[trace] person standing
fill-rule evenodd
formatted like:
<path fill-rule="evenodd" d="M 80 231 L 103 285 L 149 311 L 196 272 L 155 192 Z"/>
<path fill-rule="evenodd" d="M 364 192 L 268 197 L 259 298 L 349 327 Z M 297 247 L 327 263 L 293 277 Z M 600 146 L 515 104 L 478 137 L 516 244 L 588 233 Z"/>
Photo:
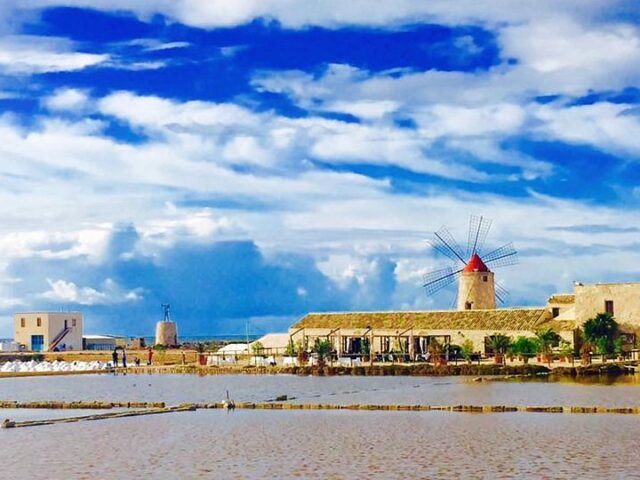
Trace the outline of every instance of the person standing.
<path fill-rule="evenodd" d="M 118 353 L 116 349 L 114 349 L 112 353 L 112 359 L 113 365 L 114 367 L 118 367 Z"/>
<path fill-rule="evenodd" d="M 152 365 L 153 357 L 153 351 L 152 347 L 148 347 L 148 356 L 147 365 Z"/>
<path fill-rule="evenodd" d="M 186 354 L 184 350 L 181 350 L 182 364 L 183 365 L 187 364 L 186 363 Z"/>
<path fill-rule="evenodd" d="M 122 362 L 123 368 L 127 369 L 127 359 L 126 350 L 123 349 L 122 356 Z"/>

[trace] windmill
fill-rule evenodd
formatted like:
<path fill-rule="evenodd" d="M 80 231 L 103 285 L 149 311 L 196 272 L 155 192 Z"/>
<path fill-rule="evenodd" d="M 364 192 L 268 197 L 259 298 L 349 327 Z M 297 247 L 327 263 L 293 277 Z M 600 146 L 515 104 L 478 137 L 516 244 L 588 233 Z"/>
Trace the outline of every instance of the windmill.
<path fill-rule="evenodd" d="M 495 283 L 494 274 L 490 269 L 513 265 L 517 263 L 517 253 L 512 243 L 508 243 L 500 247 L 485 253 L 484 244 L 490 229 L 492 221 L 482 216 L 471 215 L 470 219 L 466 251 L 463 250 L 445 226 L 434 232 L 429 240 L 431 247 L 440 254 L 451 260 L 453 264 L 445 268 L 435 270 L 425 274 L 423 285 L 428 296 L 430 296 L 459 279 L 457 302 L 457 310 L 488 309 L 496 309 L 496 303 L 504 304 L 508 293 L 503 287 Z"/>

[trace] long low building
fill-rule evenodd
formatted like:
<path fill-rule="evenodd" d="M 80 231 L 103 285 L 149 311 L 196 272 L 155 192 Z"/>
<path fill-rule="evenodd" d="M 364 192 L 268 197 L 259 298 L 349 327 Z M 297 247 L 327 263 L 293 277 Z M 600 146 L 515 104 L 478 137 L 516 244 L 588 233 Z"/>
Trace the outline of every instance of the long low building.
<path fill-rule="evenodd" d="M 534 336 L 538 331 L 549 328 L 558 333 L 563 340 L 573 345 L 575 340 L 576 324 L 574 320 L 555 320 L 550 310 L 545 308 L 513 308 L 507 309 L 424 311 L 310 313 L 290 328 L 289 335 L 296 345 L 312 346 L 317 339 L 330 339 L 338 355 L 361 354 L 365 343 L 370 345 L 369 351 L 373 354 L 383 354 L 400 351 L 407 353 L 412 357 L 422 354 L 426 354 L 429 343 L 435 339 L 440 343 L 446 345 L 452 344 L 460 345 L 467 340 L 472 340 L 475 352 L 490 353 L 490 338 L 497 334 L 514 337 L 521 336 Z"/>
<path fill-rule="evenodd" d="M 401 351 L 413 357 L 426 353 L 429 344 L 434 338 L 443 344 L 460 345 L 470 339 L 476 352 L 491 353 L 490 339 L 497 334 L 509 336 L 513 338 L 520 336 L 532 337 L 541 330 L 549 328 L 558 333 L 563 340 L 575 346 L 577 332 L 586 321 L 600 313 L 609 313 L 615 318 L 624 334 L 623 338 L 628 346 L 635 344 L 635 331 L 640 328 L 640 283 L 608 283 L 584 284 L 576 281 L 573 293 L 551 295 L 545 306 L 536 308 L 468 309 L 466 305 L 457 310 L 430 311 L 348 312 L 322 313 L 310 313 L 290 328 L 289 335 L 296 345 L 302 345 L 308 349 L 319 339 L 330 339 L 338 355 L 361 354 L 366 347 L 373 355 Z"/>

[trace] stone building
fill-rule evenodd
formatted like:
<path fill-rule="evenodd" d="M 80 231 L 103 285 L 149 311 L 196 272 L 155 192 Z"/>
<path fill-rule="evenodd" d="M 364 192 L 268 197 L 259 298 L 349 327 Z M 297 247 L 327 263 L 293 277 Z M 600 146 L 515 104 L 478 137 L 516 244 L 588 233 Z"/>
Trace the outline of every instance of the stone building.
<path fill-rule="evenodd" d="M 365 343 L 373 354 L 384 354 L 400 351 L 414 358 L 426 353 L 429 344 L 434 338 L 443 344 L 461 345 L 465 340 L 472 340 L 476 352 L 489 353 L 488 342 L 492 335 L 501 334 L 515 338 L 519 336 L 533 337 L 540 329 L 551 328 L 565 341 L 575 345 L 576 330 L 599 313 L 611 313 L 621 327 L 623 332 L 632 333 L 640 329 L 640 283 L 621 283 L 575 284 L 573 293 L 555 294 L 548 298 L 546 307 L 497 309 L 492 307 L 493 297 L 493 274 L 479 262 L 469 261 L 473 268 L 465 269 L 460 278 L 459 290 L 464 302 L 458 302 L 458 310 L 401 312 L 356 312 L 310 313 L 290 328 L 289 337 L 297 344 L 312 346 L 317 339 L 329 339 L 338 355 L 354 355 L 361 352 Z M 634 342 L 626 335 L 627 342 Z"/>
<path fill-rule="evenodd" d="M 587 284 L 575 282 L 573 294 L 557 294 L 550 297 L 548 301 L 548 305 L 557 320 L 574 320 L 577 326 L 582 326 L 586 321 L 600 313 L 611 313 L 619 325 L 624 329 L 634 330 L 640 328 L 640 283 L 605 283 Z"/>
<path fill-rule="evenodd" d="M 23 346 L 26 350 L 33 351 L 83 350 L 83 317 L 81 312 L 26 312 L 14 314 L 14 341 Z"/>
<path fill-rule="evenodd" d="M 525 308 L 399 312 L 360 312 L 314 313 L 308 314 L 290 328 L 289 334 L 294 343 L 308 347 L 312 346 L 317 339 L 329 339 L 338 355 L 356 355 L 362 353 L 365 343 L 373 355 L 384 355 L 399 351 L 413 359 L 427 353 L 428 344 L 435 339 L 443 345 L 460 345 L 467 340 L 472 340 L 476 352 L 491 353 L 487 342 L 493 335 L 500 334 L 513 337 L 524 336 L 533 337 L 537 331 L 550 327 L 570 344 L 574 343 L 575 321 L 553 319 L 550 308 Z"/>

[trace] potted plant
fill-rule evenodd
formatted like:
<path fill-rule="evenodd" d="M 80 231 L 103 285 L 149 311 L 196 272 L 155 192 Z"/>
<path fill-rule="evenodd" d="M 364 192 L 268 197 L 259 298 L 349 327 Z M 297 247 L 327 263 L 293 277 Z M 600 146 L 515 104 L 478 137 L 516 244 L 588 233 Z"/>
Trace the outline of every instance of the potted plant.
<path fill-rule="evenodd" d="M 591 355 L 593 351 L 593 346 L 590 342 L 586 341 L 585 341 L 580 348 L 581 362 L 583 366 L 589 365 L 591 361 Z"/>
<path fill-rule="evenodd" d="M 324 340 L 316 339 L 316 341 L 313 348 L 313 352 L 318 356 L 318 366 L 320 371 L 324 368 L 326 359 L 329 355 L 331 351 L 332 347 L 331 342 L 327 339 Z"/>
<path fill-rule="evenodd" d="M 494 353 L 494 362 L 497 364 L 504 364 L 504 355 L 509 347 L 510 343 L 510 337 L 497 333 L 490 337 L 487 344 Z"/>
<path fill-rule="evenodd" d="M 538 351 L 538 344 L 536 340 L 532 338 L 521 336 L 519 336 L 512 344 L 510 349 L 512 353 L 518 357 L 524 364 L 528 364 L 529 358 L 535 356 Z"/>
<path fill-rule="evenodd" d="M 362 339 L 362 343 L 361 352 L 362 358 L 365 363 L 370 361 L 370 350 L 369 339 L 365 337 L 365 338 Z"/>
<path fill-rule="evenodd" d="M 198 354 L 198 364 L 202 366 L 205 366 L 207 362 L 206 356 L 204 352 L 206 351 L 206 344 L 202 342 L 198 342 L 195 346 L 196 350 Z"/>
<path fill-rule="evenodd" d="M 446 359 L 443 358 L 442 351 L 443 353 L 442 345 L 435 339 L 431 339 L 428 346 L 428 351 L 429 355 L 435 366 L 444 366 L 447 364 Z"/>
<path fill-rule="evenodd" d="M 569 342 L 562 340 L 560 344 L 560 355 L 561 361 L 570 362 L 573 356 L 573 348 Z"/>
<path fill-rule="evenodd" d="M 542 360 L 551 366 L 552 358 L 552 354 L 553 346 L 558 344 L 560 342 L 561 338 L 557 333 L 550 328 L 547 328 L 536 332 L 536 336 L 541 354 L 542 354 Z"/>
<path fill-rule="evenodd" d="M 471 360 L 474 350 L 474 345 L 472 340 L 468 339 L 466 339 L 461 345 L 461 351 L 460 349 L 461 354 L 468 364 L 471 364 Z"/>

